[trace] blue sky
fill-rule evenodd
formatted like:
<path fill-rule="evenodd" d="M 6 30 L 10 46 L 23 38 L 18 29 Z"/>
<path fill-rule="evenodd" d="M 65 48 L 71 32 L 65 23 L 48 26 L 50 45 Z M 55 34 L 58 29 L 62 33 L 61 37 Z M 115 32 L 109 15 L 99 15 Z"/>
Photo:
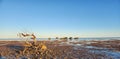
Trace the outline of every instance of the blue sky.
<path fill-rule="evenodd" d="M 16 37 L 17 33 L 22 32 L 34 32 L 37 36 L 38 37 L 54 37 L 58 36 L 59 37 L 70 36 L 77 37 L 75 36 L 82 37 L 116 37 L 120 36 L 120 0 L 0 0 L 0 38 L 12 38 Z"/>

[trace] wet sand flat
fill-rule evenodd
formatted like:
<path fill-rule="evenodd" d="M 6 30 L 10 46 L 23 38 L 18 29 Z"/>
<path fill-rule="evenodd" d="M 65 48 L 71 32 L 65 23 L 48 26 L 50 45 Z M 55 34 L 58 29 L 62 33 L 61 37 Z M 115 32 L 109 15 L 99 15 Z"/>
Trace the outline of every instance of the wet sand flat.
<path fill-rule="evenodd" d="M 119 40 L 109 41 L 96 41 L 96 43 L 85 44 L 85 41 L 84 44 L 83 44 L 79 42 L 69 42 L 69 44 L 64 42 L 68 42 L 66 41 L 62 41 L 56 40 L 54 41 L 37 41 L 37 43 L 39 43 L 44 42 L 47 47 L 47 49 L 51 50 L 52 51 L 51 56 L 51 58 L 52 58 L 57 59 L 88 59 L 86 58 L 93 59 L 99 59 L 97 58 L 103 59 L 101 58 L 106 59 L 111 59 L 109 58 L 117 59 L 117 58 L 119 59 L 120 55 L 118 53 L 117 57 L 116 57 L 109 55 L 108 55 L 103 52 L 98 53 L 98 51 L 105 51 L 105 48 L 104 50 L 99 48 L 93 48 L 96 47 L 109 48 L 114 49 L 119 52 L 120 46 L 119 44 L 120 42 Z M 6 57 L 6 59 L 7 59 L 7 57 L 11 56 L 15 58 L 17 57 L 15 56 L 21 52 L 17 52 L 20 51 L 21 51 L 25 48 L 24 43 L 26 42 L 22 41 L 0 41 L 0 53 L 1 57 Z M 106 51 L 112 51 L 114 50 L 110 50 L 106 49 Z M 87 47 L 91 46 L 93 47 L 91 48 L 87 48 Z M 22 59 L 25 57 L 19 57 Z M 112 47 L 107 47 L 108 45 Z M 46 59 L 46 58 L 44 58 L 42 59 Z M 48 59 L 50 59 L 50 58 L 47 58 Z M 12 56 L 11 54 L 12 52 Z M 12 59 L 11 57 L 10 59 Z M 81 45 L 78 45 L 79 44 Z"/>

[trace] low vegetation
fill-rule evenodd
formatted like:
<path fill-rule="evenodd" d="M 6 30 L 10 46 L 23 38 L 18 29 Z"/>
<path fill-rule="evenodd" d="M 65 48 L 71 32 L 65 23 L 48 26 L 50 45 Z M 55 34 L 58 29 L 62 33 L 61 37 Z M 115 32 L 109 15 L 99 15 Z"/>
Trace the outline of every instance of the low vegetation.
<path fill-rule="evenodd" d="M 33 34 L 26 34 L 20 33 L 19 36 L 23 38 L 29 39 L 31 40 L 26 40 L 25 42 L 23 41 L 12 41 L 6 42 L 8 41 L 2 41 L 2 42 L 7 43 L 7 45 L 1 46 L 0 47 L 0 57 L 5 57 L 7 59 L 112 59 L 112 57 L 108 56 L 103 53 L 102 54 L 98 53 L 92 51 L 92 52 L 88 49 L 74 46 L 66 45 L 61 45 L 57 43 L 60 41 L 49 41 L 51 40 L 45 41 L 38 41 L 36 40 L 36 36 Z M 64 39 L 66 42 L 66 38 L 62 38 L 59 40 L 63 40 L 64 43 Z M 2 43 L 0 41 L 1 45 Z"/>

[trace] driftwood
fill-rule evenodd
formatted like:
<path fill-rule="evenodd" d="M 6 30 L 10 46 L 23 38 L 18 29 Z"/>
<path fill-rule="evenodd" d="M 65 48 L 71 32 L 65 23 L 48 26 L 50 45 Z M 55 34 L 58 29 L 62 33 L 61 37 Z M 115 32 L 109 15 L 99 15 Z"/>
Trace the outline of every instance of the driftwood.
<path fill-rule="evenodd" d="M 28 41 L 26 40 L 24 45 L 24 49 L 21 53 L 21 55 L 28 56 L 29 55 L 33 55 L 33 59 L 40 57 L 43 57 L 43 55 L 49 52 L 49 48 L 48 50 L 47 47 L 44 43 L 37 43 L 36 36 L 33 34 L 26 34 L 20 33 L 19 36 L 25 38 L 23 37 L 28 37 L 34 41 Z"/>

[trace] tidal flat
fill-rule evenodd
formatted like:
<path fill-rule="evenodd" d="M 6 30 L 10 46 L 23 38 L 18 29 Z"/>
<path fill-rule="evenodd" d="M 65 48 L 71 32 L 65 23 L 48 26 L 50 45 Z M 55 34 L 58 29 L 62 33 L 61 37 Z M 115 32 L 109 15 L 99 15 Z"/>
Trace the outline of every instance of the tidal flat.
<path fill-rule="evenodd" d="M 0 41 L 0 59 L 120 59 L 120 40 L 101 40 L 103 41 L 98 40 L 94 40 L 84 41 L 86 40 L 82 41 L 83 40 L 79 41 L 75 41 L 77 40 L 72 41 L 68 40 L 70 41 L 66 40 L 45 40 L 41 41 L 37 41 L 38 44 L 41 43 L 45 42 L 44 43 L 47 48 L 47 51 L 43 51 L 43 53 L 40 52 L 40 54 L 35 53 L 31 52 L 31 54 L 29 54 L 25 55 L 21 53 L 24 50 L 25 46 L 24 44 L 26 43 L 23 41 Z M 34 51 L 35 50 L 34 48 L 32 49 L 32 48 L 30 49 Z M 37 57 L 35 57 L 36 55 L 37 54 Z M 31 42 L 33 41 L 28 41 Z"/>

